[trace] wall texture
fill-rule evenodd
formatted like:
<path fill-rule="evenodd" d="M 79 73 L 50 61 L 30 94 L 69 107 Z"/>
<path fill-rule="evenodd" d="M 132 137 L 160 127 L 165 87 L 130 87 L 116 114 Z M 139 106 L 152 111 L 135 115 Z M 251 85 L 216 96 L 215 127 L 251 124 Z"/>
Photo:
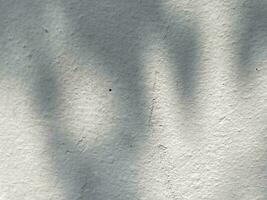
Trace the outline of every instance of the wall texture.
<path fill-rule="evenodd" d="M 267 9 L 267 0 L 259 0 L 111 0 L 0 0 L 0 191 L 0 200 L 184 200 L 267 200 Z"/>

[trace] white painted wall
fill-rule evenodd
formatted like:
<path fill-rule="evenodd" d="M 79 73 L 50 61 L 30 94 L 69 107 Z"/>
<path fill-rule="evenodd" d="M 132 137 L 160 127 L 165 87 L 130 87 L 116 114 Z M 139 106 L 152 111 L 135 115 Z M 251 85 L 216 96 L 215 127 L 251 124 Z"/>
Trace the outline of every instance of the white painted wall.
<path fill-rule="evenodd" d="M 267 55 L 267 0 L 204 0 L 200 1 L 180 0 L 34 0 L 0 0 L 0 191 L 0 200 L 7 200 L 140 200 L 267 200 Z"/>

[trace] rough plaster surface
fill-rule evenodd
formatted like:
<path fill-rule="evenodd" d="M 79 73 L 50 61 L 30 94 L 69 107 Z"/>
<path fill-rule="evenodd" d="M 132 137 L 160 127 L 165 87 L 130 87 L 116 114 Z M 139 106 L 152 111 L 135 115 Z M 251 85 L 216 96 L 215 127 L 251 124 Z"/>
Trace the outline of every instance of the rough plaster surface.
<path fill-rule="evenodd" d="M 34 0 L 0 0 L 0 196 L 1 200 L 166 200 L 263 200 L 267 199 L 267 51 L 267 0 L 203 0 L 199 1 L 181 0 Z"/>

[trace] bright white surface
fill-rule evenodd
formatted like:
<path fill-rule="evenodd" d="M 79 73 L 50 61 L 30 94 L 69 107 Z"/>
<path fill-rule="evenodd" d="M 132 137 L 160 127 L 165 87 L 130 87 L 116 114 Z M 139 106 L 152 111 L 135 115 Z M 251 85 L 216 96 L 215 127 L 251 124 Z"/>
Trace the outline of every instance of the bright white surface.
<path fill-rule="evenodd" d="M 184 199 L 201 200 L 237 200 L 267 199 L 267 136 L 267 33 L 267 2 L 262 0 L 250 1 L 237 1 L 223 0 L 205 1 L 174 0 L 170 1 L 148 0 L 72 0 L 62 1 L 0 0 L 0 131 L 0 200 L 37 199 L 76 200 L 124 200 L 128 199 L 157 200 Z"/>

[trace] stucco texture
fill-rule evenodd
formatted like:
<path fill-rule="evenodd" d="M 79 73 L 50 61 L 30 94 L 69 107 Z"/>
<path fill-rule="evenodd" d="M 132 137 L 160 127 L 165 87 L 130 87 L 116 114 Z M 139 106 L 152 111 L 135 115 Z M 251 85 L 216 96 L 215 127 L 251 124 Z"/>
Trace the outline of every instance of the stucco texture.
<path fill-rule="evenodd" d="M 267 200 L 267 9 L 267 0 L 128 0 L 0 0 L 0 200 Z"/>

